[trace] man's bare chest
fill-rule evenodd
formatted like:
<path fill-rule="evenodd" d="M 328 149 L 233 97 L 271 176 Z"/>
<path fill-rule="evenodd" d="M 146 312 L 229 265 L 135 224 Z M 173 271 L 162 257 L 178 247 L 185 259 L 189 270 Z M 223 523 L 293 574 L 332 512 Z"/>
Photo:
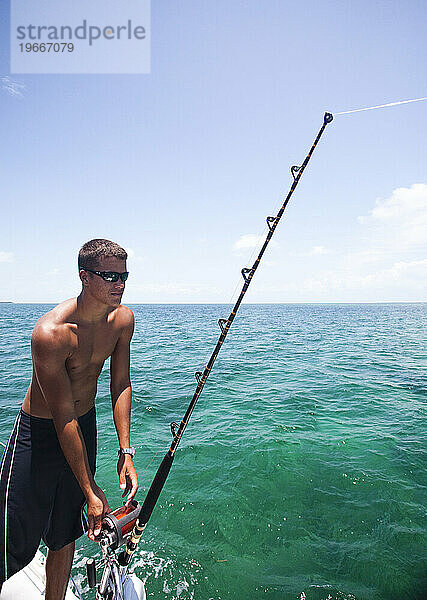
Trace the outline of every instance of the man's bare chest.
<path fill-rule="evenodd" d="M 108 327 L 91 328 L 85 327 L 78 327 L 74 329 L 73 345 L 73 349 L 67 361 L 67 369 L 70 375 L 85 372 L 96 372 L 101 369 L 105 361 L 113 352 L 119 337 L 119 333 L 116 328 Z"/>

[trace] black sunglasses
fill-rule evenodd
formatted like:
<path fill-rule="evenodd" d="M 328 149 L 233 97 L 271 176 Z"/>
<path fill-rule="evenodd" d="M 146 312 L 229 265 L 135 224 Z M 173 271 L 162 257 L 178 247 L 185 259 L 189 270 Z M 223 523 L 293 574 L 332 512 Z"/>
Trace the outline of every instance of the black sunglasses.
<path fill-rule="evenodd" d="M 82 268 L 82 270 L 95 274 L 101 277 L 104 281 L 111 282 L 117 282 L 119 277 L 123 283 L 128 279 L 129 272 L 120 273 L 112 271 L 97 271 L 85 268 Z"/>

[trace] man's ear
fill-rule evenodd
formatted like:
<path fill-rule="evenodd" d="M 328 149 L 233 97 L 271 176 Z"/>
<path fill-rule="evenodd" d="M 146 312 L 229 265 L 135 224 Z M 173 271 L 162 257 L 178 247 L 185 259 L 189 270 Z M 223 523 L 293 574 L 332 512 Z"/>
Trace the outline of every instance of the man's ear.
<path fill-rule="evenodd" d="M 82 283 L 83 287 L 88 286 L 89 282 L 89 276 L 88 272 L 82 269 L 79 272 L 79 277 Z"/>

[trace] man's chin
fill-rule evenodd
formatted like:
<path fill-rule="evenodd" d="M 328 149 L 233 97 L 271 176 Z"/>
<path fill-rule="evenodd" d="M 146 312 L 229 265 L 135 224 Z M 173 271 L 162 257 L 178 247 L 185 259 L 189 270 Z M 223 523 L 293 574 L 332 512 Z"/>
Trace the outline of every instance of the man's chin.
<path fill-rule="evenodd" d="M 112 306 L 119 306 L 121 303 L 122 295 L 111 295 L 110 300 Z"/>

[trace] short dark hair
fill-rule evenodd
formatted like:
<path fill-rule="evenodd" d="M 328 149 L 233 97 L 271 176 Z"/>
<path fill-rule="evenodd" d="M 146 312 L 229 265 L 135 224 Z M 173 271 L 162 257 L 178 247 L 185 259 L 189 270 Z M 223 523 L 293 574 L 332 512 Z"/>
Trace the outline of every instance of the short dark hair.
<path fill-rule="evenodd" d="M 116 243 L 106 239 L 94 239 L 85 243 L 80 249 L 78 257 L 78 263 L 79 269 L 95 269 L 98 265 L 99 259 L 105 257 L 114 257 L 123 260 L 127 260 L 127 252 L 120 246 Z"/>

